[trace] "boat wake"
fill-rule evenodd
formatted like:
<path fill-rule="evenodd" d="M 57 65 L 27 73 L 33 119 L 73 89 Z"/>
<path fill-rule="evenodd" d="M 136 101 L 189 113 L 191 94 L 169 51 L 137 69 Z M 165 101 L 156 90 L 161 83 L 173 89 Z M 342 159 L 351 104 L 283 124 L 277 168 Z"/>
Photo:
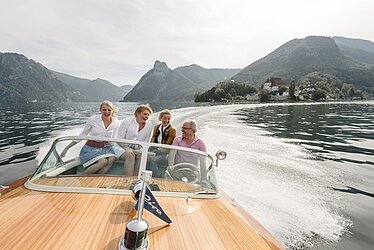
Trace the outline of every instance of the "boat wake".
<path fill-rule="evenodd" d="M 222 161 L 217 170 L 217 175 L 220 188 L 236 201 L 290 249 L 300 249 L 312 246 L 314 241 L 337 241 L 350 225 L 350 221 L 339 214 L 339 196 L 330 187 L 343 185 L 340 181 L 342 172 L 338 169 L 314 158 L 311 153 L 298 145 L 288 143 L 284 140 L 269 136 L 269 132 L 261 128 L 249 126 L 241 122 L 235 112 L 245 106 L 241 105 L 220 106 L 178 109 L 174 111 L 174 123 L 179 127 L 183 120 L 193 117 L 197 122 L 199 126 L 197 134 L 205 141 L 211 154 L 220 148 L 228 153 L 226 160 Z"/>

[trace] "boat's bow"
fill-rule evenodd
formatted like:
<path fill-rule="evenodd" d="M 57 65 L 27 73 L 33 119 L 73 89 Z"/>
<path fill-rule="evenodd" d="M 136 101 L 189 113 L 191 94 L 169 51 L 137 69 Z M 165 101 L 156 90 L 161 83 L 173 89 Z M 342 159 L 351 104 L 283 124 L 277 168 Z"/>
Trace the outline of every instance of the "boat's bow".
<path fill-rule="evenodd" d="M 110 174 L 81 174 L 79 158 L 73 153 L 64 161 L 58 156 L 68 141 L 58 139 L 33 176 L 22 186 L 11 185 L 7 193 L 3 192 L 0 198 L 0 246 L 5 249 L 117 249 L 125 231 L 127 223 L 137 217 L 131 192 L 140 175 L 130 176 L 114 172 Z M 148 221 L 148 244 L 151 249 L 278 249 L 283 248 L 256 220 L 238 206 L 234 206 L 229 198 L 218 191 L 214 171 L 213 158 L 204 153 L 165 146 L 169 150 L 181 150 L 198 160 L 193 162 L 194 167 L 186 163 L 176 175 L 166 167 L 162 178 L 153 178 L 147 183 L 164 211 L 173 223 L 169 224 L 148 212 L 144 212 L 142 219 Z M 140 143 L 141 149 L 138 153 L 138 171 L 146 170 L 152 155 L 148 153 L 158 145 Z M 113 165 L 116 171 L 123 170 L 123 162 L 118 162 Z M 130 144 L 135 142 L 124 142 Z"/>

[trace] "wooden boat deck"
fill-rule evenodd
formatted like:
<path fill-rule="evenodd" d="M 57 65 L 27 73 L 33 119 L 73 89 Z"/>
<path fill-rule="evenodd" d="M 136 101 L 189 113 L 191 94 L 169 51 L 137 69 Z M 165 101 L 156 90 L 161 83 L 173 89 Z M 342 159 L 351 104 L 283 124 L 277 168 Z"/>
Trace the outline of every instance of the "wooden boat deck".
<path fill-rule="evenodd" d="M 136 216 L 133 199 L 129 196 L 123 195 L 101 194 L 58 193 L 31 191 L 22 186 L 16 187 L 12 185 L 14 189 L 2 194 L 0 198 L 0 245 L 2 249 L 117 249 L 119 241 L 125 230 L 127 222 Z M 190 199 L 170 197 L 157 197 L 157 199 L 173 222 L 169 226 L 146 210 L 143 217 L 149 224 L 149 231 L 150 249 L 279 249 L 283 248 L 256 220 L 246 213 L 238 206 L 233 206 L 228 198 L 224 196 L 217 199 Z M 96 177 L 94 182 L 104 181 L 103 177 Z M 41 181 L 56 181 L 52 179 L 42 179 Z M 85 182 L 83 177 L 79 182 Z M 62 177 L 58 181 L 64 181 Z"/>

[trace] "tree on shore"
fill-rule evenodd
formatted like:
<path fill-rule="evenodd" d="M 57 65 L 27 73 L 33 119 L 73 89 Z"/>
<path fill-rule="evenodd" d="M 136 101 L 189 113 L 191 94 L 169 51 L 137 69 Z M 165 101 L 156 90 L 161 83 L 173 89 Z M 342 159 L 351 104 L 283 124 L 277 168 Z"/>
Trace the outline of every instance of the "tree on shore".
<path fill-rule="evenodd" d="M 296 85 L 296 81 L 293 79 L 292 79 L 290 84 L 289 91 L 289 96 L 291 100 L 296 100 L 295 91 Z"/>
<path fill-rule="evenodd" d="M 219 102 L 224 100 L 223 99 L 229 100 L 234 99 L 238 97 L 244 97 L 249 94 L 249 95 L 252 94 L 257 93 L 257 88 L 256 88 L 250 84 L 242 83 L 237 83 L 233 81 L 223 81 L 225 82 L 220 82 L 214 87 L 202 93 L 196 93 L 195 96 L 195 102 L 208 102 L 215 101 Z"/>
<path fill-rule="evenodd" d="M 261 88 L 263 89 L 260 89 L 259 93 L 259 97 L 261 102 L 265 102 L 270 100 L 270 92 L 268 90 Z"/>

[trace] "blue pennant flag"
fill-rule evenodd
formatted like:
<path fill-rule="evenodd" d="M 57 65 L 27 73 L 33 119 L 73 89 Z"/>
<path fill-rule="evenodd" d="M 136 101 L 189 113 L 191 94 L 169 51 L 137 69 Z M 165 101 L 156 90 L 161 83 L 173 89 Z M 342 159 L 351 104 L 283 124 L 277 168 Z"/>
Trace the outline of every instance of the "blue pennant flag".
<path fill-rule="evenodd" d="M 153 195 L 151 191 L 147 185 L 146 190 L 144 205 L 144 208 L 148 210 L 150 212 L 155 215 L 162 220 L 169 224 L 172 222 L 165 212 L 163 210 Z M 135 209 L 138 210 L 138 205 L 139 201 L 138 200 L 135 204 Z"/>

